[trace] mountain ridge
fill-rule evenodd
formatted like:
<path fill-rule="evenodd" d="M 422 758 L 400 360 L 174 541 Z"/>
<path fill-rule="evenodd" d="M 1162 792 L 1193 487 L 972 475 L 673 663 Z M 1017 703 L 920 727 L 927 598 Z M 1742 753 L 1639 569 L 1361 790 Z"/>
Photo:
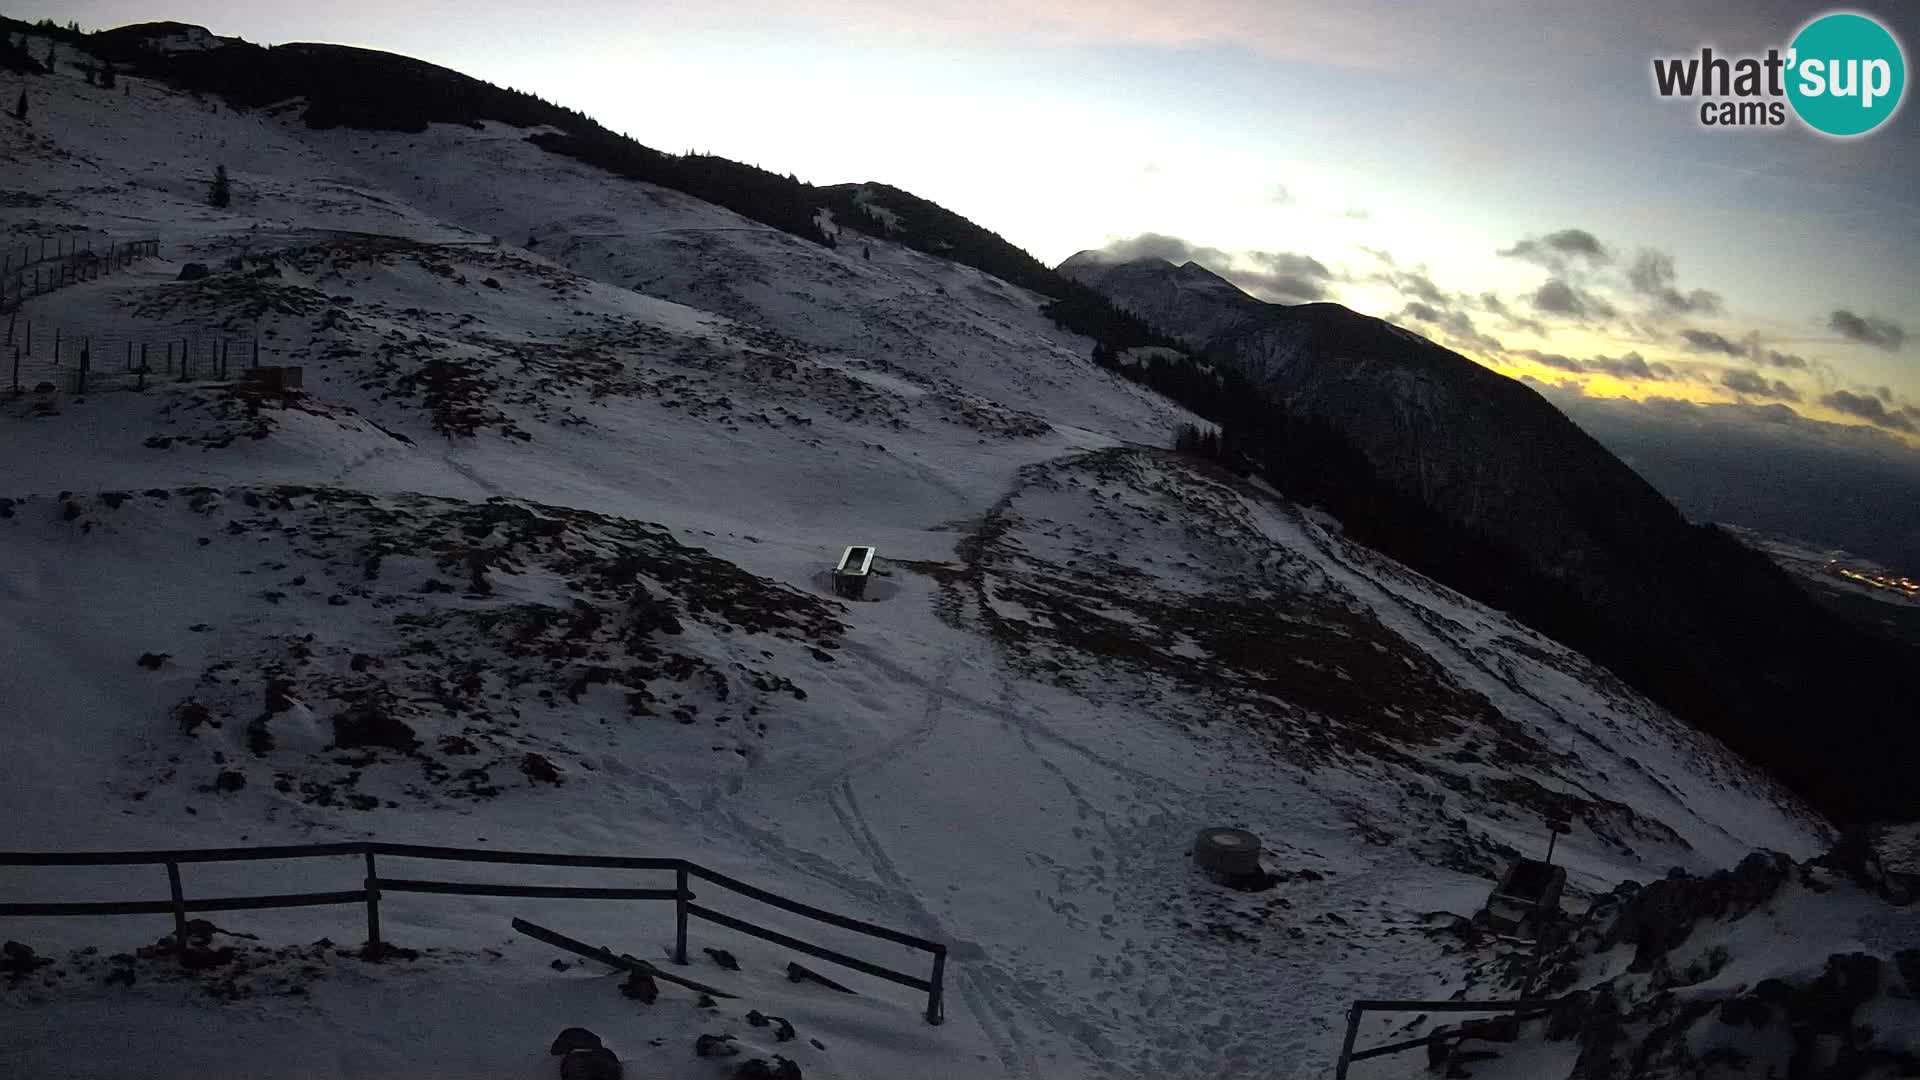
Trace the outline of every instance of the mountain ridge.
<path fill-rule="evenodd" d="M 1415 533 L 1375 534 L 1387 550 L 1597 656 L 1633 683 L 1780 773 L 1799 791 L 1842 817 L 1906 816 L 1915 810 L 1901 767 L 1892 764 L 1920 741 L 1893 722 L 1901 695 L 1891 677 L 1902 652 L 1831 617 L 1767 560 L 1709 526 L 1694 527 L 1647 482 L 1536 392 L 1402 328 L 1333 304 L 1278 305 L 1259 301 L 1211 274 L 1151 258 L 1118 263 L 1083 252 L 1062 264 L 1061 271 L 1184 341 L 1198 356 L 1238 372 L 1276 408 L 1329 426 L 1368 458 L 1373 476 L 1494 547 L 1460 565 Z M 1801 727 L 1807 717 L 1833 713 L 1822 739 L 1808 739 Z M 1863 764 L 1861 746 L 1879 745 L 1891 754 Z M 1242 417 L 1239 434 L 1251 437 L 1258 421 Z M 1565 596 L 1548 596 L 1542 581 L 1564 586 Z M 1835 686 L 1832 672 L 1856 672 Z"/>

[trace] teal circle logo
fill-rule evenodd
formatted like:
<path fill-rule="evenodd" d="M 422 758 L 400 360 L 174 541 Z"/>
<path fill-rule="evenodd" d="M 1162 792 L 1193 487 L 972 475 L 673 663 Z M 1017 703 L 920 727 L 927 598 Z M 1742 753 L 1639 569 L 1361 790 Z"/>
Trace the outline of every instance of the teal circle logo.
<path fill-rule="evenodd" d="M 1896 112 L 1903 97 L 1905 81 L 1904 53 L 1894 36 L 1874 18 L 1852 13 L 1833 13 L 1813 20 L 1801 30 L 1790 45 L 1788 96 L 1795 111 L 1811 128 L 1831 136 L 1846 137 L 1860 135 L 1879 127 Z"/>

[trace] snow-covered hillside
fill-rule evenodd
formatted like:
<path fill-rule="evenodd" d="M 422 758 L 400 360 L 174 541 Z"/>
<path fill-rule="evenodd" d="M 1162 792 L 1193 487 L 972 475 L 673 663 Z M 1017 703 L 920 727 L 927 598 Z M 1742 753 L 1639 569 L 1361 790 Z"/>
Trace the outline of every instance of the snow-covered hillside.
<path fill-rule="evenodd" d="M 1511 855 L 1540 845 L 1546 814 L 1573 817 L 1560 847 L 1576 909 L 1624 881 L 1731 866 L 1757 847 L 1805 858 L 1825 849 L 1829 829 L 1767 781 L 1576 654 L 1345 539 L 1337 523 L 1164 447 L 1185 413 L 1089 362 L 1090 342 L 1055 329 L 1032 292 L 847 228 L 836 251 L 540 150 L 509 126 L 436 126 L 423 135 L 306 129 L 295 106 L 244 114 L 128 75 L 109 93 L 68 70 L 0 85 L 30 94 L 32 126 L 1 120 L 0 239 L 159 237 L 161 257 L 26 302 L 36 335 L 155 341 L 213 327 L 261 343 L 262 362 L 304 366 L 304 395 L 196 381 L 0 399 L 1 815 L 11 850 L 170 847 L 350 838 L 687 858 L 830 909 L 950 943 L 946 1024 L 923 1025 L 915 994 L 846 972 L 853 999 L 777 978 L 789 954 L 710 926 L 695 941 L 738 953 L 745 971 L 693 970 L 744 995 L 713 1012 L 674 992 L 643 1008 L 590 964 L 552 971 L 554 952 L 507 931 L 514 913 L 648 957 L 672 937 L 670 914 L 610 902 L 419 897 L 388 905 L 386 938 L 425 951 L 411 964 L 364 964 L 308 942 L 359 939 L 352 910 L 231 914 L 243 970 L 182 975 L 163 958 L 104 959 L 169 929 L 165 918 L 14 920 L 0 930 L 58 961 L 0 982 L 0 1066 L 8 1075 L 549 1076 L 553 1032 L 584 1023 L 645 1076 L 725 1076 L 690 1050 L 695 1035 L 730 1031 L 818 1077 L 1197 1077 L 1323 1073 L 1354 996 L 1443 997 L 1476 986 L 1481 959 L 1454 936 Z M 1260 833 L 1275 887 L 1242 894 L 1199 877 L 1186 856 L 1194 831 L 1220 823 Z M 8 898 L 155 896 L 141 874 L 0 869 Z M 338 888 L 345 866 L 193 867 L 194 889 Z M 883 573 L 860 602 L 835 598 L 824 572 L 849 543 L 875 544 Z M 800 1037 L 784 1044 L 741 1018 L 749 1008 L 790 1018 Z M 207 207 L 205 183 L 220 163 L 232 173 L 233 206 Z M 853 949 L 858 939 L 757 913 L 794 934 Z M 177 282 L 188 261 L 216 272 Z"/>

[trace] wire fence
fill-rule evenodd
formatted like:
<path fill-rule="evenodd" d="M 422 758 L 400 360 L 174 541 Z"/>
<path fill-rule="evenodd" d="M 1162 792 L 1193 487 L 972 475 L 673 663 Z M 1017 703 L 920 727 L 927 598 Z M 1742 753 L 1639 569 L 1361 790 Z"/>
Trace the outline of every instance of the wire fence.
<path fill-rule="evenodd" d="M 159 382 L 220 381 L 244 377 L 244 370 L 276 363 L 275 350 L 263 348 L 257 334 L 218 326 L 87 327 L 26 319 L 18 311 L 4 318 L 6 338 L 0 349 L 0 382 L 14 394 L 37 392 L 89 393 L 124 389 L 143 390 Z"/>
<path fill-rule="evenodd" d="M 158 254 L 158 239 L 106 240 L 97 251 L 91 238 L 55 238 L 50 255 L 46 239 L 34 244 L 10 245 L 0 252 L 0 312 L 15 310 L 28 298 L 71 285 L 94 280 L 123 270 L 132 263 Z"/>

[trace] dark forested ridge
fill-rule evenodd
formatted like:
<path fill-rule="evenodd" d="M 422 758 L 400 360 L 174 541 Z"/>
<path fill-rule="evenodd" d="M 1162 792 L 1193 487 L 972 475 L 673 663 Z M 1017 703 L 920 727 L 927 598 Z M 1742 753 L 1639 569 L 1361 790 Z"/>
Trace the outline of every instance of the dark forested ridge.
<path fill-rule="evenodd" d="M 1004 238 L 933 202 L 885 184 L 815 186 L 789 176 L 711 154 L 668 154 L 608 129 L 584 113 L 406 56 L 347 46 L 297 43 L 266 48 L 239 41 L 204 50 L 161 51 L 155 40 L 200 30 L 182 23 L 156 22 L 85 34 L 61 28 L 58 35 L 123 68 L 198 93 L 219 95 L 235 107 L 251 109 L 303 98 L 303 120 L 312 127 L 422 132 L 433 122 L 477 126 L 486 120 L 538 130 L 528 137 L 533 144 L 628 178 L 677 190 L 794 235 L 830 245 L 835 241 L 815 223 L 819 210 L 830 210 L 839 224 L 967 265 L 1077 308 L 1088 303 L 1065 278 Z M 1065 322 L 1117 347 L 1140 343 L 1152 333 L 1122 310 Z M 890 211 L 894 227 L 884 226 L 868 205 Z M 27 24 L 4 20 L 11 30 L 28 30 Z"/>
<path fill-rule="evenodd" d="M 1217 432 L 1186 432 L 1181 445 L 1243 475 L 1256 472 L 1288 496 L 1331 511 L 1352 538 L 1519 619 L 1603 664 L 1631 685 L 1766 769 L 1821 810 L 1842 821 L 1920 816 L 1920 795 L 1909 775 L 1920 754 L 1920 732 L 1906 679 L 1920 664 L 1912 649 L 1852 626 L 1824 608 L 1768 558 L 1714 526 L 1691 524 L 1635 474 L 1530 390 L 1446 350 L 1334 305 L 1267 306 L 1278 312 L 1262 326 L 1228 331 L 1198 359 L 1165 352 L 1123 358 L 1103 348 L 1094 355 L 1104 366 L 1160 392 L 1217 425 Z M 1437 413 L 1439 426 L 1425 428 L 1401 392 L 1411 371 Z M 1288 342 L 1285 358 L 1272 351 L 1274 340 Z"/>
<path fill-rule="evenodd" d="M 834 185 L 817 189 L 821 204 L 833 210 L 839 223 L 895 240 L 915 249 L 974 267 L 1011 283 L 1057 299 L 1063 295 L 1067 282 L 1056 272 L 997 234 L 935 203 L 889 185 L 870 183 Z M 867 207 L 878 207 L 891 212 L 898 227 L 887 227 Z"/>

